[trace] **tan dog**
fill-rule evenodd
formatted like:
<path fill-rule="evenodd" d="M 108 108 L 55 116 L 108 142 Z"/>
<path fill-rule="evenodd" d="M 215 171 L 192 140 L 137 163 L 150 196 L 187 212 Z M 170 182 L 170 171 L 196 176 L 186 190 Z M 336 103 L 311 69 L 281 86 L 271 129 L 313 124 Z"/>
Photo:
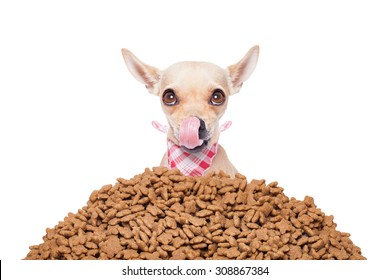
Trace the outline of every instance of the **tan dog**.
<path fill-rule="evenodd" d="M 243 83 L 249 78 L 256 66 L 259 53 L 259 47 L 254 45 L 239 62 L 224 69 L 211 63 L 203 62 L 180 62 L 172 65 L 163 71 L 142 62 L 126 48 L 121 50 L 128 69 L 135 78 L 146 86 L 150 93 L 159 96 L 162 108 L 168 120 L 169 128 L 167 132 L 168 146 L 168 151 L 162 159 L 161 165 L 171 168 L 177 168 L 186 175 L 195 176 L 203 175 L 208 172 L 221 170 L 233 177 L 237 170 L 229 160 L 225 151 L 217 142 L 220 134 L 219 121 L 227 107 L 229 97 L 239 91 Z"/>

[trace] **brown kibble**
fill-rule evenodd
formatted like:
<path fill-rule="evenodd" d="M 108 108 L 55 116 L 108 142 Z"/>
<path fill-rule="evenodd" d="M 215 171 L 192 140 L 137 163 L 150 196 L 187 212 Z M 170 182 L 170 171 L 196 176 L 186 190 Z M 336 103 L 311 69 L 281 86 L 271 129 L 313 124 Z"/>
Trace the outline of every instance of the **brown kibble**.
<path fill-rule="evenodd" d="M 190 240 L 190 244 L 197 244 L 203 242 L 204 238 L 201 236 L 197 236 L 195 237 Z"/>
<path fill-rule="evenodd" d="M 156 250 L 159 254 L 160 256 L 160 258 L 166 259 L 169 255 L 167 251 L 163 250 L 161 247 L 157 247 Z"/>
<path fill-rule="evenodd" d="M 286 232 L 291 230 L 291 222 L 290 224 L 287 220 L 283 219 L 279 222 L 275 223 L 276 228 L 279 229 L 280 233 L 282 234 L 286 233 Z"/>
<path fill-rule="evenodd" d="M 230 228 L 226 229 L 224 233 L 227 235 L 234 236 L 236 236 L 240 234 L 241 232 L 240 230 L 234 227 L 228 227 Z"/>
<path fill-rule="evenodd" d="M 218 230 L 223 226 L 219 223 L 215 224 L 211 226 L 208 227 L 208 230 L 213 233 L 214 231 Z"/>
<path fill-rule="evenodd" d="M 311 247 L 315 249 L 317 251 L 321 249 L 325 244 L 323 240 L 321 239 L 319 239 L 319 240 L 312 244 Z"/>
<path fill-rule="evenodd" d="M 222 201 L 226 204 L 234 205 L 235 203 L 235 199 L 237 195 L 236 193 L 227 192 L 227 194 L 226 192 L 222 198 Z"/>
<path fill-rule="evenodd" d="M 157 216 L 163 214 L 163 211 L 157 207 L 153 205 L 148 205 L 146 210 L 151 214 L 154 216 Z"/>
<path fill-rule="evenodd" d="M 272 250 L 272 247 L 268 245 L 262 245 L 259 247 L 259 251 L 267 252 Z"/>
<path fill-rule="evenodd" d="M 205 209 L 202 210 L 196 213 L 196 216 L 202 218 L 209 216 L 213 214 L 213 211 Z"/>
<path fill-rule="evenodd" d="M 212 241 L 216 243 L 222 243 L 226 241 L 226 238 L 223 236 L 217 235 L 212 237 Z"/>
<path fill-rule="evenodd" d="M 196 203 L 199 208 L 204 209 L 207 207 L 207 203 L 205 201 L 198 199 L 196 199 Z"/>
<path fill-rule="evenodd" d="M 162 175 L 168 171 L 169 170 L 165 167 L 160 166 L 158 167 L 153 167 L 152 169 L 155 175 L 157 175 L 157 177 L 161 177 L 161 175 Z"/>
<path fill-rule="evenodd" d="M 139 236 L 141 240 L 147 244 L 148 242 L 149 244 L 149 239 L 148 235 L 144 232 L 143 231 L 139 231 Z"/>
<path fill-rule="evenodd" d="M 116 185 L 105 185 L 101 189 L 92 192 L 86 205 L 74 213 L 70 213 L 53 228 L 47 228 L 42 245 L 30 246 L 30 250 L 25 259 L 67 259 L 94 260 L 122 259 L 126 260 L 141 259 L 145 260 L 224 259 L 256 259 L 260 260 L 281 259 L 308 259 L 315 260 L 338 259 L 364 259 L 359 248 L 350 239 L 350 234 L 337 231 L 332 215 L 326 215 L 316 206 L 313 197 L 306 196 L 303 201 L 287 197 L 276 181 L 267 185 L 264 180 L 252 180 L 249 184 L 245 176 L 238 174 L 233 178 L 222 172 L 218 173 L 212 172 L 203 177 L 185 177 L 177 170 L 169 170 L 163 167 L 154 167 L 131 179 L 118 178 Z"/>
<path fill-rule="evenodd" d="M 300 246 L 305 245 L 308 241 L 308 237 L 306 236 L 301 237 L 298 241 L 297 239 L 297 245 Z"/>
<path fill-rule="evenodd" d="M 72 251 L 73 252 L 78 256 L 82 256 L 80 255 L 85 254 L 89 251 L 88 250 L 85 246 L 81 245 L 78 245 L 74 246 L 72 249 L 71 247 Z"/>
<path fill-rule="evenodd" d="M 142 205 L 136 204 L 138 205 L 133 205 L 130 209 L 132 213 L 134 213 L 139 212 L 144 210 L 144 206 Z"/>
<path fill-rule="evenodd" d="M 233 247 L 228 249 L 225 251 L 226 258 L 227 257 L 231 259 L 237 258 L 240 254 L 240 252 L 237 247 Z"/>
<path fill-rule="evenodd" d="M 296 246 L 292 245 L 294 246 L 290 246 L 290 248 L 288 252 L 287 253 L 289 256 L 291 260 L 301 259 L 302 257 L 302 250 L 300 246 Z"/>
<path fill-rule="evenodd" d="M 264 203 L 260 208 L 262 213 L 267 217 L 269 216 L 273 209 L 272 205 L 268 202 Z"/>
<path fill-rule="evenodd" d="M 109 258 L 112 258 L 124 248 L 121 246 L 119 238 L 114 236 L 110 236 L 106 241 L 102 243 L 101 247 L 101 251 L 104 253 L 106 253 Z"/>
<path fill-rule="evenodd" d="M 191 239 L 192 237 L 193 239 L 195 235 L 194 234 L 189 227 L 185 227 L 184 226 L 183 231 L 186 235 L 187 237 Z"/>
<path fill-rule="evenodd" d="M 199 243 L 192 245 L 192 248 L 195 249 L 203 249 L 207 247 L 208 246 L 207 243 Z"/>
<path fill-rule="evenodd" d="M 185 181 L 185 179 L 186 177 L 182 175 L 170 175 L 169 178 L 171 181 L 176 182 L 181 182 Z"/>
<path fill-rule="evenodd" d="M 344 248 L 339 249 L 335 247 L 331 246 L 329 249 L 330 254 L 332 254 L 336 259 L 340 260 L 344 260 L 348 259 L 349 255 L 348 254 L 345 250 Z"/>
<path fill-rule="evenodd" d="M 238 247 L 241 252 L 245 251 L 246 252 L 250 251 L 250 247 L 244 243 L 239 243 Z"/>
<path fill-rule="evenodd" d="M 177 224 L 174 218 L 170 217 L 167 216 L 165 219 L 166 220 L 166 224 L 168 228 L 175 229 L 177 228 Z"/>
<path fill-rule="evenodd" d="M 58 246 L 68 246 L 69 243 L 67 238 L 66 238 L 62 236 L 58 236 L 56 240 Z"/>
<path fill-rule="evenodd" d="M 169 245 L 162 245 L 161 247 L 164 251 L 168 252 L 172 252 L 176 250 L 177 249 L 173 246 Z"/>
<path fill-rule="evenodd" d="M 313 222 L 313 218 L 312 218 L 308 215 L 306 214 L 304 214 L 298 217 L 298 221 L 302 223 L 307 226 L 310 225 L 311 222 Z"/>
<path fill-rule="evenodd" d="M 250 211 L 246 211 L 248 212 L 244 215 L 243 220 L 247 223 L 251 222 L 252 219 L 256 211 L 253 209 L 248 210 Z"/>
<path fill-rule="evenodd" d="M 256 234 L 257 238 L 261 241 L 267 241 L 269 237 L 268 234 L 268 229 L 264 228 L 263 228 L 256 230 Z"/>
<path fill-rule="evenodd" d="M 256 229 L 260 228 L 260 225 L 256 223 L 247 223 L 246 226 L 251 229 Z"/>
<path fill-rule="evenodd" d="M 122 218 L 123 217 L 131 214 L 132 212 L 131 210 L 127 209 L 120 211 L 116 213 L 116 217 L 118 218 Z"/>
<path fill-rule="evenodd" d="M 187 254 L 185 253 L 185 249 L 183 248 L 179 248 L 179 249 L 172 252 L 172 257 L 169 259 L 174 260 L 185 260 L 187 258 Z"/>
<path fill-rule="evenodd" d="M 313 230 L 309 227 L 308 226 L 304 226 L 304 231 L 308 236 L 313 237 L 315 234 Z"/>
<path fill-rule="evenodd" d="M 302 226 L 301 222 L 297 219 L 295 218 L 291 218 L 291 222 L 294 227 L 297 228 L 301 228 Z"/>
<path fill-rule="evenodd" d="M 130 250 L 124 250 L 123 253 L 123 259 L 127 260 L 134 259 L 138 259 L 139 257 L 139 255 L 137 251 L 132 249 L 128 249 Z"/>
<path fill-rule="evenodd" d="M 202 226 L 206 224 L 206 221 L 203 219 L 192 216 L 190 217 L 189 217 L 188 221 L 192 224 L 196 226 Z"/>
<path fill-rule="evenodd" d="M 172 242 L 172 244 L 175 248 L 179 248 L 184 244 L 186 243 L 186 240 L 180 237 L 175 237 Z"/>
<path fill-rule="evenodd" d="M 223 212 L 224 210 L 221 206 L 215 205 L 211 205 L 207 206 L 207 209 L 215 212 L 220 211 L 218 212 Z"/>
<path fill-rule="evenodd" d="M 155 260 L 159 259 L 159 253 L 157 252 L 150 253 L 148 252 L 141 252 L 140 254 L 140 258 L 146 260 Z"/>
<path fill-rule="evenodd" d="M 89 249 L 96 249 L 99 247 L 93 242 L 86 242 L 85 247 Z"/>
<path fill-rule="evenodd" d="M 188 200 L 190 201 L 185 201 L 183 205 L 184 205 L 185 209 L 185 212 L 188 213 L 195 213 L 197 211 L 196 202 L 193 200 Z"/>
<path fill-rule="evenodd" d="M 98 198 L 98 193 L 100 193 L 96 190 L 94 191 L 93 191 L 89 198 L 91 202 L 95 202 Z"/>
<path fill-rule="evenodd" d="M 157 237 L 157 241 L 161 244 L 167 245 L 171 243 L 173 239 L 172 234 L 168 233 L 163 233 Z"/>

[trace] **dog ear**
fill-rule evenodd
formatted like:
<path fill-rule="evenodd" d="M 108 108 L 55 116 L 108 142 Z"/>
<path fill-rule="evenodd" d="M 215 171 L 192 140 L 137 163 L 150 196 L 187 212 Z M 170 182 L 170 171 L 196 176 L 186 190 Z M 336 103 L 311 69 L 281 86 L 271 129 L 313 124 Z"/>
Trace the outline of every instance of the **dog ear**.
<path fill-rule="evenodd" d="M 259 46 L 256 45 L 250 49 L 244 57 L 237 63 L 228 67 L 227 70 L 230 78 L 232 89 L 230 95 L 238 93 L 243 83 L 250 77 L 256 66 L 258 60 L 259 52 Z"/>
<path fill-rule="evenodd" d="M 150 93 L 153 94 L 158 95 L 158 83 L 160 79 L 160 70 L 156 68 L 146 64 L 141 61 L 133 54 L 127 49 L 123 48 L 122 50 L 122 54 L 128 69 L 135 79 L 144 84 Z"/>

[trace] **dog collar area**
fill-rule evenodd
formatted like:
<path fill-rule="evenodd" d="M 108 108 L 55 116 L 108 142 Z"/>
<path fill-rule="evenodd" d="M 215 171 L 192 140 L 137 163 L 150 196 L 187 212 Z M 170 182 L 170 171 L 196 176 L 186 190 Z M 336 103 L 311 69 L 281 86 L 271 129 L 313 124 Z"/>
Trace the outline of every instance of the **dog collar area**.
<path fill-rule="evenodd" d="M 198 152 L 187 152 L 186 150 L 172 142 L 171 140 L 167 139 L 167 152 L 168 164 L 170 169 L 179 169 L 183 175 L 196 177 L 197 176 L 203 176 L 208 169 L 210 168 L 212 160 L 213 160 L 217 152 L 218 143 L 214 143 L 211 147 L 206 146 Z"/>

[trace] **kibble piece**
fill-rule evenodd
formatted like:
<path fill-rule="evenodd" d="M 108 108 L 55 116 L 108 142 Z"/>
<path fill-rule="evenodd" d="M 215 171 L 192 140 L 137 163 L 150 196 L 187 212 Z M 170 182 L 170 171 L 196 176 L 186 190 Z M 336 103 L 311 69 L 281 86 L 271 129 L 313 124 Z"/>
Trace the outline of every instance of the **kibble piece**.
<path fill-rule="evenodd" d="M 192 216 L 190 217 L 189 217 L 188 221 L 192 224 L 196 226 L 201 226 L 205 225 L 206 221 L 203 219 Z"/>
<path fill-rule="evenodd" d="M 196 213 L 196 216 L 202 218 L 209 216 L 213 214 L 213 211 L 205 209 L 203 209 Z"/>
<path fill-rule="evenodd" d="M 166 245 L 170 244 L 172 242 L 173 238 L 172 234 L 168 233 L 163 233 L 157 237 L 157 241 L 161 244 Z"/>
<path fill-rule="evenodd" d="M 121 246 L 119 238 L 114 236 L 110 236 L 107 240 L 102 243 L 101 248 L 102 252 L 108 254 L 106 255 L 110 258 L 112 258 L 124 248 Z"/>
<path fill-rule="evenodd" d="M 228 227 L 230 228 L 226 229 L 224 233 L 227 235 L 236 236 L 240 234 L 241 232 L 240 230 L 232 226 L 233 227 Z"/>

